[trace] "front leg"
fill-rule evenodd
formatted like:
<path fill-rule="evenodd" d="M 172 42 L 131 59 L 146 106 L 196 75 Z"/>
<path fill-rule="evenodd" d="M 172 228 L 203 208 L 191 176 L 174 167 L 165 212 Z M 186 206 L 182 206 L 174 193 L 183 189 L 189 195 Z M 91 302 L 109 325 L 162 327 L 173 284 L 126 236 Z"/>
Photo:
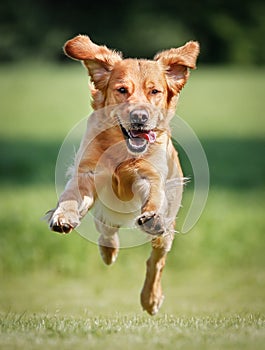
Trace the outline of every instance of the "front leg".
<path fill-rule="evenodd" d="M 66 187 L 59 200 L 56 208 L 49 211 L 46 216 L 51 230 L 61 233 L 69 233 L 76 227 L 80 224 L 80 221 L 92 206 L 94 202 L 94 182 L 92 177 L 89 173 L 81 174 L 79 173 L 78 175 L 71 178 Z"/>
<path fill-rule="evenodd" d="M 164 219 L 165 207 L 166 204 L 165 195 L 164 181 L 159 172 L 149 167 L 149 169 L 145 171 L 141 171 L 141 177 L 146 178 L 149 183 L 149 193 L 142 207 L 141 214 L 136 221 L 137 226 L 146 233 L 154 235 L 160 235 L 166 232 L 166 228 Z"/>

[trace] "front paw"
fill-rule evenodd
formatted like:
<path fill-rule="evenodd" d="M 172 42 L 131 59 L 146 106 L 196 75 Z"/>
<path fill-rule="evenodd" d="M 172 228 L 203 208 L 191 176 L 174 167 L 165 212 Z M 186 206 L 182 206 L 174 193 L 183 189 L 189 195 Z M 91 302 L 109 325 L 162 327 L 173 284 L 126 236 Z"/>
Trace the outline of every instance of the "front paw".
<path fill-rule="evenodd" d="M 138 217 L 136 222 L 138 227 L 145 232 L 152 235 L 161 235 L 166 231 L 163 217 L 159 214 L 155 212 L 151 211 L 149 212 L 145 212 Z"/>
<path fill-rule="evenodd" d="M 49 226 L 51 230 L 57 232 L 66 234 L 71 232 L 72 230 L 80 224 L 79 216 L 78 213 L 72 212 L 73 211 L 67 212 L 62 209 L 62 208 L 58 207 L 56 210 L 52 210 L 47 213 L 47 216 L 49 216 Z"/>

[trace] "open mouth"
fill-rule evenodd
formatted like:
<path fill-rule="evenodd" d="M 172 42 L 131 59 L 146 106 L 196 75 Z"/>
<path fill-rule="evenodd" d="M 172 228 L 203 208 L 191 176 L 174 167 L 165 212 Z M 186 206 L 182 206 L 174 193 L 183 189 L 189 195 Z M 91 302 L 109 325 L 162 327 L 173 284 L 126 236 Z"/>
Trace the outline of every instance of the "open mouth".
<path fill-rule="evenodd" d="M 125 138 L 128 149 L 133 153 L 141 153 L 145 152 L 147 148 L 149 143 L 154 143 L 156 140 L 156 133 L 152 130 L 135 129 L 131 129 L 127 130 L 120 124 L 121 129 Z"/>

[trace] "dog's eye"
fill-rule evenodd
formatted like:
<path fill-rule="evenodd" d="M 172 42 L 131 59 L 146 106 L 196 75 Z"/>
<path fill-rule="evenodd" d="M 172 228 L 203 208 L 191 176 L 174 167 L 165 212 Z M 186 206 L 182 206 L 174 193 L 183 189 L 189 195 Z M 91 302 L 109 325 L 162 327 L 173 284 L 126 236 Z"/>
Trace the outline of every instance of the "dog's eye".
<path fill-rule="evenodd" d="M 125 94 L 129 91 L 124 87 L 121 87 L 116 90 L 122 94 Z"/>
<path fill-rule="evenodd" d="M 150 92 L 154 95 L 158 93 L 160 92 L 156 89 L 154 89 Z"/>

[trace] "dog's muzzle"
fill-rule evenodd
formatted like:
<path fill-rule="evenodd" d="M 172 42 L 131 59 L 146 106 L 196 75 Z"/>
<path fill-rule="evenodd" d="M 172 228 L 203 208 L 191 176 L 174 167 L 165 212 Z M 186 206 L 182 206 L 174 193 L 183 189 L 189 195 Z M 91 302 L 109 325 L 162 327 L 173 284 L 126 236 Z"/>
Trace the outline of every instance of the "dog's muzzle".
<path fill-rule="evenodd" d="M 147 149 L 149 143 L 154 143 L 156 140 L 156 133 L 152 130 L 148 128 L 149 114 L 147 110 L 143 109 L 134 109 L 129 113 L 130 121 L 130 125 L 128 130 L 121 123 L 120 126 L 122 131 L 125 138 L 128 149 L 131 153 L 136 154 L 144 153 Z"/>

